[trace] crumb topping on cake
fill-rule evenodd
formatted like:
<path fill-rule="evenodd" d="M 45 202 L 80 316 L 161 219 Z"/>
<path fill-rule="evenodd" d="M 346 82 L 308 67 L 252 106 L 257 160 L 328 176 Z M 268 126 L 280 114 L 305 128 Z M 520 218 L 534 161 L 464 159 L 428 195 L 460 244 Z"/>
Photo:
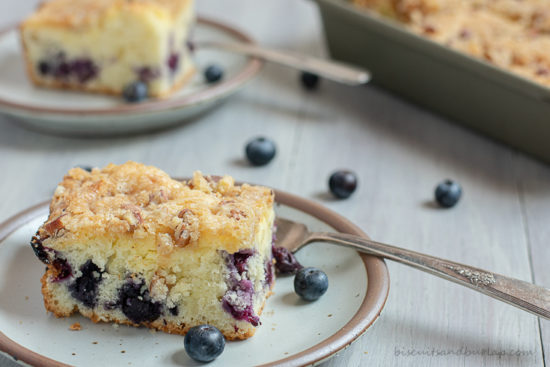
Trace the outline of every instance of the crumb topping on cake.
<path fill-rule="evenodd" d="M 98 23 L 103 17 L 120 12 L 131 12 L 154 13 L 155 15 L 171 19 L 185 8 L 190 5 L 191 0 L 53 0 L 42 3 L 37 11 L 25 21 L 26 25 L 31 24 L 40 24 L 57 25 L 67 27 L 80 27 Z"/>
<path fill-rule="evenodd" d="M 473 56 L 550 87 L 550 6 L 548 0 L 420 0 L 352 0 L 356 4 L 371 9 L 384 16 L 394 18 L 416 33 L 429 38 L 446 46 Z"/>
<path fill-rule="evenodd" d="M 50 207 L 50 214 L 47 221 L 40 227 L 38 235 L 46 247 L 50 239 L 54 239 L 53 249 L 59 249 L 87 239 L 101 237 L 109 238 L 115 235 L 123 235 L 136 240 L 153 239 L 159 254 L 170 254 L 174 251 L 197 250 L 206 246 L 216 246 L 221 238 L 227 252 L 231 253 L 253 245 L 256 229 L 262 220 L 269 217 L 274 198 L 274 192 L 267 188 L 245 184 L 237 186 L 229 175 L 216 180 L 197 171 L 189 182 L 181 182 L 173 179 L 157 168 L 132 162 L 119 165 L 111 164 L 102 169 L 93 169 L 91 173 L 79 168 L 72 168 L 56 188 Z"/>

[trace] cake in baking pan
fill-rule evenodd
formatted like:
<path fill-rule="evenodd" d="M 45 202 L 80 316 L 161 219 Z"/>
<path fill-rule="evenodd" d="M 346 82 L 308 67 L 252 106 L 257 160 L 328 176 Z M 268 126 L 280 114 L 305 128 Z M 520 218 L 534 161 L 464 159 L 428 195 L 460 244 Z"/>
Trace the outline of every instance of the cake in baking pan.
<path fill-rule="evenodd" d="M 473 56 L 547 86 L 550 86 L 550 2 L 545 0 L 379 0 L 352 0 L 355 4 L 375 11 L 380 14 L 397 20 L 414 32 L 454 49 Z"/>
<path fill-rule="evenodd" d="M 70 170 L 56 189 L 51 203 L 49 216 L 30 242 L 38 258 L 48 265 L 42 280 L 42 291 L 46 309 L 61 318 L 78 312 L 96 322 L 103 321 L 147 327 L 172 333 L 185 334 L 189 328 L 202 324 L 214 325 L 229 339 L 244 339 L 252 336 L 260 323 L 259 316 L 274 284 L 272 248 L 273 207 L 274 197 L 272 190 L 261 186 L 237 185 L 229 175 L 215 180 L 198 172 L 187 182 L 176 181 L 159 169 L 131 162 L 120 165 L 112 165 L 89 172 L 76 168 Z"/>
<path fill-rule="evenodd" d="M 194 20 L 193 0 L 51 0 L 44 3 L 19 26 L 29 78 L 38 86 L 69 89 L 120 95 L 126 86 L 137 81 L 147 83 L 149 95 L 155 97 L 165 96 L 176 90 L 190 78 L 194 70 L 188 47 L 188 39 Z"/>

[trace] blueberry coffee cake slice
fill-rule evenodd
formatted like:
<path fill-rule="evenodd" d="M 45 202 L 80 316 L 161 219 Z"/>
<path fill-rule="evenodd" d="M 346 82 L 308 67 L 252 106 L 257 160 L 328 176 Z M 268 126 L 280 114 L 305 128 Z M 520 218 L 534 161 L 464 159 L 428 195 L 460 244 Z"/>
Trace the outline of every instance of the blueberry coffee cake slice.
<path fill-rule="evenodd" d="M 149 327 L 170 333 L 185 334 L 189 328 L 202 324 L 214 325 L 229 339 L 244 339 L 252 336 L 260 323 L 259 316 L 274 284 L 272 249 L 273 204 L 274 196 L 272 190 L 261 186 L 237 185 L 229 175 L 216 180 L 197 172 L 189 182 L 175 181 L 159 169 L 132 162 L 110 166 L 88 172 L 79 168 L 71 169 L 56 189 L 50 205 L 50 215 L 30 242 L 38 258 L 48 266 L 42 280 L 42 291 L 46 309 L 58 317 L 65 317 L 77 312 L 93 320 Z"/>
<path fill-rule="evenodd" d="M 193 68 L 187 44 L 190 30 L 194 21 L 193 0 L 51 0 L 41 4 L 37 11 L 26 19 L 20 26 L 21 38 L 29 77 L 38 86 L 61 88 L 121 95 L 125 87 L 139 81 L 147 84 L 149 95 L 155 97 L 168 95 L 189 79 L 193 72 Z"/>

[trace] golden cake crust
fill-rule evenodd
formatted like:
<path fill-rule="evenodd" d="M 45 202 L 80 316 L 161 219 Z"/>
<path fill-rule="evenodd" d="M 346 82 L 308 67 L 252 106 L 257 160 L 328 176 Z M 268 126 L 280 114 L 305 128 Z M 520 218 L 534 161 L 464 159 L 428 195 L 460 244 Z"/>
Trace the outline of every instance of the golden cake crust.
<path fill-rule="evenodd" d="M 85 27 L 100 22 L 103 17 L 115 15 L 120 12 L 132 12 L 145 14 L 153 14 L 171 21 L 178 14 L 185 9 L 191 6 L 191 0 L 51 0 L 41 4 L 36 12 L 24 21 L 23 27 L 32 26 L 56 26 L 66 28 L 74 28 Z"/>
<path fill-rule="evenodd" d="M 79 168 L 71 169 L 56 189 L 50 207 L 50 214 L 47 220 L 39 229 L 38 233 L 44 244 L 58 250 L 85 241 L 90 238 L 115 236 L 139 240 L 150 239 L 156 241 L 158 253 L 168 255 L 175 251 L 199 250 L 203 247 L 220 246 L 230 254 L 240 249 L 253 247 L 256 228 L 272 209 L 274 194 L 272 190 L 261 186 L 235 185 L 232 177 L 226 176 L 217 181 L 196 171 L 190 182 L 182 182 L 171 179 L 166 173 L 154 167 L 131 162 L 120 165 L 111 164 L 102 169 L 94 169 L 91 173 Z"/>

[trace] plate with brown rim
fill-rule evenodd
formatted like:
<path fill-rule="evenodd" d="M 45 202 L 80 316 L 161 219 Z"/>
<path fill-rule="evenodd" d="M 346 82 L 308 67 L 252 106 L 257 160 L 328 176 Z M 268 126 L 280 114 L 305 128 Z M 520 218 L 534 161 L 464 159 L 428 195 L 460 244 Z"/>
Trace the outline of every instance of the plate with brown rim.
<path fill-rule="evenodd" d="M 197 70 L 191 81 L 168 98 L 152 99 L 136 104 L 125 103 L 122 98 L 95 94 L 40 88 L 35 87 L 29 80 L 25 72 L 22 51 L 17 27 L 12 27 L 0 33 L 0 113 L 14 118 L 35 129 L 67 135 L 97 136 L 129 134 L 154 130 L 177 124 L 195 116 L 218 104 L 237 91 L 256 75 L 260 71 L 262 64 L 260 60 L 246 56 L 208 49 L 195 51 L 193 56 Z M 212 40 L 234 42 L 254 43 L 251 37 L 233 27 L 214 20 L 199 17 L 193 32 L 193 39 L 199 41 Z M 204 81 L 203 70 L 213 62 L 224 68 L 224 78 L 215 84 L 208 84 Z"/>
<path fill-rule="evenodd" d="M 200 366 L 189 358 L 183 348 L 183 337 L 126 326 L 115 327 L 105 323 L 95 324 L 79 315 L 58 319 L 45 312 L 40 289 L 40 278 L 44 270 L 28 243 L 37 228 L 47 217 L 49 203 L 41 203 L 14 216 L 0 225 L 0 332 L 0 351 L 32 365 L 48 366 L 151 365 L 182 366 Z M 314 266 L 326 272 L 329 279 L 328 293 L 315 302 L 304 302 L 293 292 L 293 277 L 277 277 L 273 295 L 268 300 L 261 316 L 261 325 L 254 336 L 244 341 L 228 342 L 222 355 L 208 365 L 217 366 L 239 365 L 244 366 L 307 366 L 321 363 L 347 347 L 365 332 L 378 318 L 385 304 L 389 290 L 389 275 L 384 261 L 379 258 L 359 253 L 350 249 L 323 243 L 314 243 L 299 252 L 296 256 L 304 266 Z M 336 231 L 366 236 L 359 228 L 338 214 L 312 201 L 276 190 L 276 214 L 303 223 L 313 230 Z M 75 322 L 81 323 L 81 330 L 72 332 L 69 328 Z"/>

